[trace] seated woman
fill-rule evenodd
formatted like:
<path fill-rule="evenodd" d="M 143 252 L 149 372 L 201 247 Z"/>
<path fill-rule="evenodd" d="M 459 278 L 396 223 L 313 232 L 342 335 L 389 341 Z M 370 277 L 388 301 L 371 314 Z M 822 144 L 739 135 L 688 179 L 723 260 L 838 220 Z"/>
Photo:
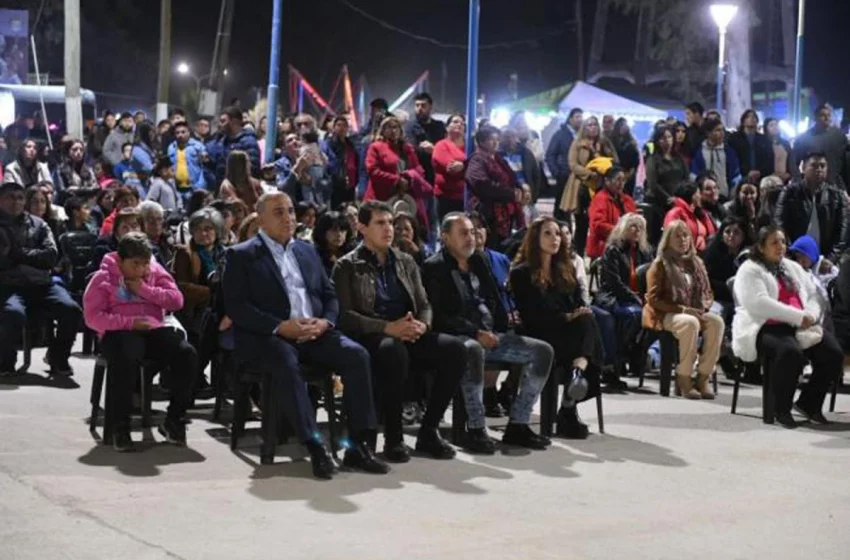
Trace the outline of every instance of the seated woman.
<path fill-rule="evenodd" d="M 310 241 L 312 240 L 312 233 L 316 223 L 318 211 L 318 207 L 314 202 L 308 201 L 299 201 L 295 207 L 295 216 L 297 224 L 295 232 L 295 236 L 299 239 Z"/>
<path fill-rule="evenodd" d="M 734 199 L 724 204 L 727 215 L 736 217 L 743 222 L 743 229 L 745 236 L 745 244 L 748 245 L 754 243 L 758 232 L 762 224 L 763 219 L 760 208 L 759 190 L 754 185 L 747 183 L 742 183 L 734 190 Z"/>
<path fill-rule="evenodd" d="M 86 276 L 90 275 L 98 270 L 104 257 L 109 253 L 117 250 L 118 243 L 122 237 L 131 232 L 141 232 L 141 220 L 136 207 L 122 209 L 115 218 L 114 223 L 114 228 L 111 234 L 100 236 L 96 242 L 92 251 L 91 261 L 86 272 Z"/>
<path fill-rule="evenodd" d="M 338 259 L 353 249 L 353 235 L 348 221 L 341 213 L 334 211 L 330 211 L 323 214 L 318 220 L 312 232 L 312 241 L 321 259 L 329 278 L 332 274 L 333 267 Z"/>
<path fill-rule="evenodd" d="M 58 239 L 61 234 L 65 232 L 65 222 L 59 219 L 51 203 L 50 198 L 41 186 L 36 185 L 28 188 L 25 192 L 25 211 L 32 215 L 41 219 L 49 226 L 54 238 L 54 242 L 58 243 Z"/>
<path fill-rule="evenodd" d="M 192 239 L 188 245 L 176 247 L 174 261 L 174 277 L 184 297 L 184 305 L 178 317 L 187 331 L 189 339 L 198 351 L 197 389 L 207 389 L 209 385 L 203 373 L 213 354 L 215 346 L 217 323 L 211 309 L 211 292 L 209 284 L 210 275 L 215 272 L 219 262 L 224 257 L 224 247 L 218 238 L 225 227 L 220 213 L 210 208 L 204 208 L 193 214 L 189 221 L 189 228 Z"/>
<path fill-rule="evenodd" d="M 599 288 L 594 299 L 596 305 L 614 316 L 617 324 L 618 355 L 628 364 L 631 372 L 637 372 L 644 357 L 638 352 L 637 335 L 640 330 L 643 300 L 639 294 L 637 270 L 641 265 L 651 262 L 650 249 L 647 241 L 646 222 L 640 214 L 625 214 L 609 236 L 607 245 L 600 262 Z"/>
<path fill-rule="evenodd" d="M 141 219 L 142 229 L 149 239 L 154 252 L 155 258 L 160 265 L 169 270 L 174 254 L 174 244 L 168 231 L 165 227 L 165 212 L 162 206 L 152 200 L 147 200 L 139 205 L 138 210 Z"/>
<path fill-rule="evenodd" d="M 96 227 L 95 233 L 99 232 L 104 222 L 106 217 L 110 215 L 113 209 L 115 188 L 105 188 L 98 193 L 90 207 L 92 221 Z"/>
<path fill-rule="evenodd" d="M 708 247 L 702 257 L 709 276 L 710 283 L 715 302 L 714 306 L 715 312 L 721 314 L 725 324 L 724 351 L 720 363 L 726 373 L 732 371 L 735 367 L 728 352 L 731 344 L 731 327 L 735 309 L 734 297 L 727 282 L 736 275 L 740 263 L 741 253 L 745 247 L 744 238 L 744 224 L 739 218 L 730 217 L 722 222 L 719 232 L 709 243 Z"/>
<path fill-rule="evenodd" d="M 761 229 L 747 261 L 742 264 L 736 276 L 734 291 L 738 304 L 733 324 L 733 348 L 736 355 L 747 363 L 761 359 L 772 381 L 775 404 L 775 420 L 785 427 L 792 428 L 798 426 L 791 414 L 794 393 L 807 361 L 813 366 L 811 376 L 793 407 L 812 422 L 821 424 L 828 423 L 821 410 L 824 398 L 831 383 L 843 375 L 844 354 L 835 336 L 820 324 L 823 313 L 818 301 L 817 291 L 809 275 L 796 263 L 786 258 L 786 241 L 783 231 L 772 224 Z"/>
<path fill-rule="evenodd" d="M 77 196 L 86 197 L 96 193 L 99 188 L 94 171 L 85 161 L 85 145 L 82 140 L 75 139 L 65 143 L 61 147 L 61 161 L 54 176 L 54 182 L 57 194 L 57 202 L 61 203 L 71 196 Z"/>
<path fill-rule="evenodd" d="M 709 216 L 715 227 L 715 229 L 719 229 L 720 225 L 726 216 L 727 212 L 724 206 L 720 201 L 719 190 L 717 184 L 716 175 L 710 171 L 704 171 L 696 177 L 695 182 L 700 192 L 701 204 L 703 211 Z"/>
<path fill-rule="evenodd" d="M 202 208 L 213 202 L 213 198 L 212 193 L 201 190 L 192 191 L 185 208 L 187 217 L 179 226 L 177 232 L 175 242 L 180 245 L 184 245 L 188 244 L 191 238 L 188 227 L 189 217 Z"/>
<path fill-rule="evenodd" d="M 419 229 L 415 219 L 412 215 L 400 211 L 394 218 L 393 223 L 395 232 L 394 237 L 394 247 L 412 256 L 419 267 L 421 268 L 424 261 L 431 256 L 430 252 L 421 239 Z"/>
<path fill-rule="evenodd" d="M 704 264 L 696 253 L 689 227 L 683 221 L 675 220 L 666 227 L 659 245 L 657 256 L 650 267 L 647 276 L 646 304 L 643 309 L 643 326 L 655 330 L 666 330 L 672 333 L 678 341 L 679 359 L 677 370 L 677 385 L 682 395 L 688 399 L 714 399 L 714 395 L 709 386 L 709 381 L 719 358 L 724 326 L 723 318 L 709 311 L 713 302 L 709 278 Z M 703 340 L 697 370 L 697 380 L 694 386 L 693 373 L 700 334 Z"/>
<path fill-rule="evenodd" d="M 588 212 L 589 220 L 589 232 L 586 251 L 588 257 L 592 259 L 600 257 L 605 249 L 606 241 L 621 217 L 626 214 L 637 212 L 637 207 L 633 198 L 628 194 L 624 192 L 626 177 L 622 169 L 615 165 L 605 173 L 604 186 L 594 197 L 590 204 Z"/>
<path fill-rule="evenodd" d="M 100 236 L 107 236 L 111 234 L 116 216 L 122 210 L 126 208 L 134 208 L 138 206 L 140 201 L 138 193 L 135 190 L 125 186 L 116 188 L 114 193 L 111 213 L 105 218 L 101 227 L 100 232 Z"/>
<path fill-rule="evenodd" d="M 716 228 L 710 216 L 701 208 L 701 192 L 694 183 L 684 182 L 677 187 L 674 194 L 673 207 L 667 213 L 664 220 L 664 228 L 674 221 L 681 220 L 690 228 L 696 251 L 701 254 L 707 246 L 708 239 L 715 234 Z"/>
<path fill-rule="evenodd" d="M 548 342 L 555 350 L 555 364 L 565 367 L 569 372 L 565 377 L 565 388 L 557 420 L 557 436 L 584 440 L 588 435 L 589 429 L 579 418 L 576 405 L 584 400 L 595 397 L 599 390 L 598 370 L 600 363 L 601 347 L 591 309 L 585 305 L 572 262 L 568 257 L 558 222 L 550 217 L 542 217 L 534 221 L 528 229 L 510 276 L 510 285 L 527 335 Z"/>
<path fill-rule="evenodd" d="M 181 420 L 191 401 L 192 372 L 196 369 L 196 352 L 179 331 L 166 325 L 166 314 L 180 309 L 184 299 L 168 272 L 153 260 L 148 240 L 143 233 L 133 232 L 122 237 L 116 252 L 108 254 L 104 259 L 101 268 L 92 278 L 85 292 L 83 303 L 85 323 L 101 337 L 105 356 L 109 364 L 111 378 L 115 379 L 112 396 L 113 401 L 114 435 L 112 444 L 118 452 L 134 451 L 134 447 L 130 434 L 130 417 L 133 391 L 139 375 L 139 366 L 144 358 L 156 359 L 168 367 L 169 377 L 170 402 L 165 421 L 158 429 L 168 442 L 182 446 L 186 445 L 185 426 Z"/>

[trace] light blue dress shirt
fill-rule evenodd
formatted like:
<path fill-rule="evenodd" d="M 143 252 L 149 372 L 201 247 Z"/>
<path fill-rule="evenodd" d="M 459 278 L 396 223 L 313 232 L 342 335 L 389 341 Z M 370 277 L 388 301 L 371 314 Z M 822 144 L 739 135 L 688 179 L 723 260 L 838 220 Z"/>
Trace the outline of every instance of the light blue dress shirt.
<path fill-rule="evenodd" d="M 272 256 L 282 275 L 290 303 L 290 319 L 307 318 L 314 318 L 313 311 L 301 270 L 293 250 L 293 239 L 284 246 L 273 239 L 261 229 L 258 234 L 271 252 Z"/>

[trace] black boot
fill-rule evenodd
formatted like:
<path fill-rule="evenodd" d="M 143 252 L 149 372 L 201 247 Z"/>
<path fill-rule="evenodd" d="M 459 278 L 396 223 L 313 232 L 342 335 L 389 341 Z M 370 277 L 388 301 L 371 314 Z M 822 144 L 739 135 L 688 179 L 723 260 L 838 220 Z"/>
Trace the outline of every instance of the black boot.
<path fill-rule="evenodd" d="M 375 456 L 373 448 L 370 444 L 372 430 L 368 430 L 357 437 L 353 446 L 346 450 L 343 461 L 344 466 L 350 468 L 373 474 L 387 474 L 390 470 L 389 466 Z"/>
<path fill-rule="evenodd" d="M 477 454 L 489 455 L 493 455 L 496 450 L 495 442 L 488 434 L 486 428 L 470 428 L 467 433 L 463 446 L 469 452 Z"/>
<path fill-rule="evenodd" d="M 436 459 L 441 459 L 446 460 L 454 458 L 456 451 L 444 440 L 436 427 L 432 427 L 422 426 L 419 431 L 415 448 L 417 452 L 426 454 Z"/>
<path fill-rule="evenodd" d="M 612 366 L 603 369 L 602 374 L 602 383 L 606 385 L 608 389 L 618 391 L 625 391 L 628 387 L 626 383 L 620 379 L 619 372 Z"/>
<path fill-rule="evenodd" d="M 507 426 L 502 439 L 502 444 L 516 446 L 539 450 L 545 450 L 550 443 L 550 440 L 533 432 L 527 424 L 516 424 L 511 422 Z"/>
<path fill-rule="evenodd" d="M 322 442 L 316 440 L 312 440 L 305 443 L 311 457 L 312 471 L 315 478 L 326 480 L 330 480 L 337 471 L 336 465 L 327 448 Z"/>
<path fill-rule="evenodd" d="M 500 418 L 504 415 L 501 404 L 499 402 L 499 396 L 495 387 L 484 388 L 483 395 L 483 402 L 485 410 L 485 416 L 492 418 Z"/>
<path fill-rule="evenodd" d="M 556 435 L 568 439 L 586 439 L 589 434 L 589 429 L 587 425 L 582 422 L 577 412 L 577 407 L 573 406 L 568 408 L 562 406 L 559 410 L 557 418 Z"/>

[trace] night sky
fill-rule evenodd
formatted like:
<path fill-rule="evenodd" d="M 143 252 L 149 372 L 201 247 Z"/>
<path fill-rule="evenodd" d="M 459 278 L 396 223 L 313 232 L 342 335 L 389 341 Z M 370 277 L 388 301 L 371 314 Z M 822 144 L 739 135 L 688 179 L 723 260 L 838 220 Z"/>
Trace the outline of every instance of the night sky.
<path fill-rule="evenodd" d="M 341 64 L 347 63 L 354 80 L 364 72 L 373 95 L 394 99 L 424 70 L 431 70 L 430 91 L 439 104 L 441 91 L 441 63 L 447 65 L 446 111 L 462 107 L 465 89 L 466 53 L 463 49 L 437 47 L 383 28 L 357 14 L 335 0 L 284 0 L 282 60 L 298 67 L 326 98 L 329 94 Z M 492 99 L 504 96 L 510 72 L 518 72 L 521 97 L 574 79 L 577 71 L 572 2 L 559 1 L 519 2 L 515 0 L 482 0 L 480 43 L 484 44 L 538 37 L 537 45 L 525 45 L 481 51 L 479 88 Z M 846 22 L 850 20 L 850 2 L 814 2 L 809 2 L 806 32 L 804 86 L 814 87 L 819 100 L 850 108 L 850 69 L 842 62 L 846 44 Z M 272 0 L 237 1 L 230 58 L 227 95 L 252 100 L 251 87 L 267 85 Z M 449 43 L 466 43 L 467 3 L 463 0 L 433 0 L 411 3 L 394 0 L 350 0 L 353 4 L 403 29 Z M 198 75 L 209 73 L 219 10 L 217 0 L 179 0 L 173 3 L 172 63 L 186 60 Z M 614 17 L 610 23 L 619 30 L 613 33 L 615 48 L 606 52 L 606 58 L 631 57 L 634 33 L 625 18 Z M 142 8 L 146 26 L 152 33 L 134 36 L 154 53 L 158 47 L 159 2 L 147 1 Z M 595 2 L 585 1 L 585 39 L 589 46 Z M 175 74 L 172 81 L 172 103 L 189 81 Z M 281 73 L 281 92 L 285 97 L 288 86 L 285 66 Z M 624 43 L 621 49 L 616 49 L 617 37 Z"/>

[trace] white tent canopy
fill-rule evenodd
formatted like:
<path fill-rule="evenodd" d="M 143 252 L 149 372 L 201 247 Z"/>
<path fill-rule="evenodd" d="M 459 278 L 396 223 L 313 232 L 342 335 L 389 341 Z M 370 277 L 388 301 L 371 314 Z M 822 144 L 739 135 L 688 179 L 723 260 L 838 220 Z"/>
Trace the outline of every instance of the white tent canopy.
<path fill-rule="evenodd" d="M 557 111 L 562 114 L 567 114 L 572 108 L 579 107 L 586 113 L 598 115 L 605 114 L 610 114 L 634 120 L 652 121 L 667 118 L 667 112 L 629 99 L 584 82 L 578 80 L 563 99 L 558 102 Z"/>

